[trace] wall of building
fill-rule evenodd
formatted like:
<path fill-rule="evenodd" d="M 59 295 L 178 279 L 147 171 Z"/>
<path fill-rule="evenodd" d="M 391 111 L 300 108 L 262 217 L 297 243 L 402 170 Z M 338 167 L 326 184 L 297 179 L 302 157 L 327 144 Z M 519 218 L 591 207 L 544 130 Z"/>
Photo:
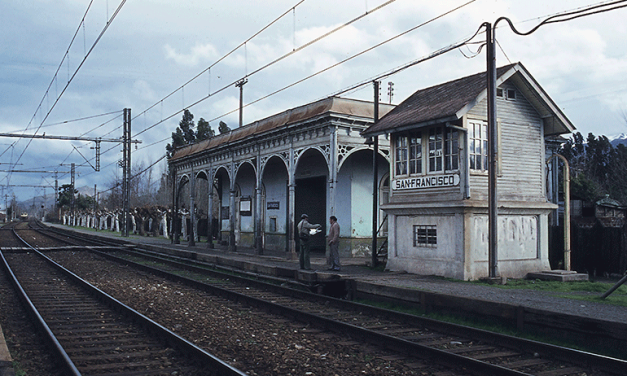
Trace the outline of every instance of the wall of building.
<path fill-rule="evenodd" d="M 548 258 L 548 210 L 537 210 L 546 214 L 528 214 L 511 212 L 505 215 L 498 215 L 498 232 L 497 236 L 498 242 L 498 271 L 501 276 L 512 278 L 524 278 L 526 274 L 533 271 L 550 270 Z M 471 214 L 466 217 L 468 251 L 468 266 L 466 272 L 465 279 L 477 279 L 489 276 L 488 255 L 488 216 L 484 214 Z"/>
<path fill-rule="evenodd" d="M 534 108 L 521 93 L 512 84 L 504 83 L 499 88 L 516 90 L 516 100 L 497 99 L 497 117 L 499 124 L 499 149 L 501 154 L 499 160 L 499 176 L 497 181 L 499 200 L 530 201 L 545 201 L 544 179 L 545 167 L 544 154 L 544 140 L 542 120 Z M 487 199 L 487 173 L 470 171 L 471 199 Z M 485 120 L 487 111 L 487 100 L 484 99 L 474 107 L 467 115 L 467 119 L 480 120 Z"/>
<path fill-rule="evenodd" d="M 463 231 L 459 231 L 464 227 L 463 214 L 428 213 L 423 211 L 417 211 L 409 215 L 396 215 L 389 212 L 389 242 L 395 245 L 388 258 L 387 269 L 411 271 L 412 273 L 443 276 L 452 278 L 463 279 L 464 273 Z M 413 228 L 422 225 L 437 225 L 437 246 L 415 246 Z"/>

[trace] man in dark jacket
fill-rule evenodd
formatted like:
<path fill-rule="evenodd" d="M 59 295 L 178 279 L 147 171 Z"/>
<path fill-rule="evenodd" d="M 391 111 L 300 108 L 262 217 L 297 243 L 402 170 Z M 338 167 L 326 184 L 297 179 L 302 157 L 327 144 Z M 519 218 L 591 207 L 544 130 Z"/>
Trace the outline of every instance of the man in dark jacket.
<path fill-rule="evenodd" d="M 308 221 L 308 214 L 302 214 L 301 219 L 297 226 L 300 242 L 300 250 L 299 255 L 300 269 L 307 270 L 311 270 L 310 261 L 310 249 L 309 240 L 311 235 L 310 232 L 311 229 L 317 229 L 322 226 L 319 224 L 310 224 Z"/>
<path fill-rule="evenodd" d="M 330 216 L 330 227 L 328 237 L 328 242 L 330 249 L 330 255 L 329 259 L 330 263 L 330 270 L 340 271 L 339 252 L 339 237 L 340 229 L 339 225 L 335 216 Z"/>

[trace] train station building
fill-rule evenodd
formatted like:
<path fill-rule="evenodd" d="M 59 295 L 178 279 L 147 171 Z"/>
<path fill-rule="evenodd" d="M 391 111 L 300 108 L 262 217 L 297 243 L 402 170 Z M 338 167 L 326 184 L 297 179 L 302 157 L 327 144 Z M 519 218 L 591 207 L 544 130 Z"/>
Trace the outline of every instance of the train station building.
<path fill-rule="evenodd" d="M 289 110 L 204 141 L 178 149 L 169 161 L 176 182 L 175 207 L 180 199 L 208 215 L 209 230 L 231 249 L 241 246 L 285 251 L 292 257 L 298 248 L 294 230 L 303 213 L 309 214 L 310 222 L 323 225 L 323 234 L 312 237 L 312 249 L 324 250 L 329 216 L 336 215 L 341 227 L 340 253 L 342 257 L 369 257 L 372 251 L 373 215 L 373 185 L 378 187 L 377 236 L 387 240 L 387 269 L 470 280 L 488 276 L 487 77 L 484 72 L 418 91 L 397 106 L 380 104 L 378 123 L 373 123 L 374 107 L 372 102 L 332 97 Z M 498 269 L 501 276 L 520 278 L 531 272 L 550 270 L 548 250 L 548 216 L 558 207 L 547 199 L 547 191 L 554 192 L 556 174 L 549 172 L 546 160 L 555 148 L 554 137 L 572 132 L 575 128 L 521 63 L 515 63 L 497 69 L 498 184 Z M 379 141 L 376 183 L 373 182 L 373 149 L 365 140 L 375 135 Z M 198 208 L 193 201 L 197 191 L 207 196 L 206 208 Z M 181 194 L 187 184 L 189 193 Z"/>
<path fill-rule="evenodd" d="M 388 269 L 467 280 L 488 277 L 488 158 L 486 73 L 483 72 L 415 92 L 364 132 L 364 136 L 387 136 L 391 141 L 390 198 L 381 208 L 388 216 Z M 497 179 L 498 273 L 504 277 L 520 278 L 531 272 L 550 270 L 548 250 L 548 215 L 558 207 L 547 200 L 548 182 L 547 160 L 555 136 L 572 132 L 575 128 L 522 64 L 515 63 L 497 69 Z"/>
<path fill-rule="evenodd" d="M 193 223 L 197 223 L 200 212 L 208 213 L 209 233 L 216 233 L 219 241 L 233 249 L 239 246 L 256 248 L 260 254 L 265 250 L 285 251 L 289 257 L 297 253 L 297 241 L 293 230 L 303 214 L 307 214 L 311 223 L 321 224 L 324 230 L 310 239 L 312 250 L 325 251 L 328 218 L 335 214 L 340 224 L 340 253 L 342 257 L 366 256 L 370 254 L 372 230 L 373 149 L 365 144 L 361 132 L 373 123 L 374 106 L 371 102 L 335 97 L 331 97 L 288 110 L 192 145 L 177 149 L 168 162 L 175 176 L 175 206 L 180 208 L 186 203 L 186 208 L 195 207 Z M 379 149 L 378 163 L 382 194 L 386 194 L 389 166 L 389 142 L 382 140 Z M 390 111 L 394 106 L 381 104 L 378 112 L 383 115 Z M 207 195 L 206 208 L 197 205 L 199 195 Z"/>

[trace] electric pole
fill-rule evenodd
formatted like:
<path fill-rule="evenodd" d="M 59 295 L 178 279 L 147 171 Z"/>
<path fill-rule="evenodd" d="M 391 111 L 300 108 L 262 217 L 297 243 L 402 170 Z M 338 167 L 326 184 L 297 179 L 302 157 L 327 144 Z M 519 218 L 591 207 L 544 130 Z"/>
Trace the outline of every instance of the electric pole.
<path fill-rule="evenodd" d="M 128 220 L 130 205 L 130 182 L 131 160 L 131 109 L 127 108 L 124 111 L 123 147 L 123 193 L 123 223 L 122 236 L 127 237 L 129 236 L 128 225 Z"/>
<path fill-rule="evenodd" d="M 372 268 L 376 268 L 378 261 L 377 249 L 378 247 L 377 243 L 378 235 L 378 165 L 377 161 L 378 147 L 378 134 L 373 137 L 373 193 L 372 208 L 372 241 L 371 262 Z M 379 117 L 380 84 L 379 81 L 375 80 L 374 82 L 374 124 L 378 123 Z"/>
<path fill-rule="evenodd" d="M 72 218 L 74 217 L 75 193 L 75 164 L 71 162 L 71 188 L 70 186 L 71 192 L 70 211 Z"/>
<path fill-rule="evenodd" d="M 239 126 L 240 128 L 243 124 L 243 86 L 249 81 L 245 78 L 238 81 L 234 86 L 239 87 L 240 91 L 239 106 Z"/>
<path fill-rule="evenodd" d="M 496 67 L 495 42 L 493 34 L 493 29 L 491 23 L 485 23 L 486 29 L 487 57 L 487 82 L 488 112 L 488 183 L 489 187 L 488 196 L 489 248 L 488 256 L 489 262 L 489 277 L 494 278 L 498 277 L 498 212 L 497 181 L 497 134 L 496 118 L 497 114 L 496 105 Z"/>

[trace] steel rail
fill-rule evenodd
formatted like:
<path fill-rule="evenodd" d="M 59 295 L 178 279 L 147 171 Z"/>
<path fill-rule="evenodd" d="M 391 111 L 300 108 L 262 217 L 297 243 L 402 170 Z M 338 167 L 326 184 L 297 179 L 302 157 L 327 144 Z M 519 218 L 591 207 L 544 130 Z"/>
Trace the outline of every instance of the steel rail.
<path fill-rule="evenodd" d="M 408 323 L 420 324 L 433 329 L 488 342 L 497 346 L 501 346 L 525 352 L 535 352 L 584 367 L 594 367 L 613 374 L 622 375 L 627 368 L 627 361 L 583 351 L 521 338 L 427 318 L 386 309 L 289 288 L 255 279 L 232 275 L 213 270 L 216 266 L 189 259 L 184 259 L 187 263 L 167 259 L 176 257 L 168 255 L 167 258 L 149 254 L 154 252 L 139 250 L 131 250 L 125 249 L 124 252 L 134 255 L 140 253 L 145 257 L 197 273 L 213 274 L 218 276 L 227 277 L 231 280 L 246 284 L 252 287 L 262 288 L 275 293 L 296 298 L 303 298 L 316 300 L 320 302 L 332 302 L 335 307 L 348 310 L 363 312 L 382 317 L 392 317 Z M 155 272 L 174 279 L 194 283 L 206 284 L 158 269 L 114 256 L 104 252 L 93 251 L 108 258 L 116 259 L 126 263 L 130 263 L 146 270 Z M 196 266 L 188 263 L 203 264 L 203 266 Z"/>
<path fill-rule="evenodd" d="M 418 323 L 436 330 L 449 332 L 488 342 L 494 345 L 501 346 L 523 352 L 535 352 L 584 367 L 593 367 L 613 374 L 622 375 L 627 367 L 627 361 L 582 351 L 492 332 L 403 313 L 311 293 L 262 282 L 261 278 L 274 282 L 286 280 L 277 278 L 265 277 L 255 274 L 248 278 L 228 274 L 228 279 L 256 287 L 266 289 L 276 293 L 297 298 L 315 299 L 319 301 L 330 301 L 337 307 L 344 309 L 365 312 L 384 317 L 394 317 L 407 322 Z M 156 252 L 138 249 L 132 250 L 125 249 L 121 251 L 133 254 L 141 252 L 143 257 L 148 257 L 159 262 L 165 263 L 197 273 L 213 274 L 225 277 L 226 274 L 214 270 L 219 266 L 187 258 L 160 254 Z M 139 268 L 196 286 L 204 289 L 207 284 L 151 267 L 113 256 L 105 252 L 99 252 L 94 249 L 93 251 L 106 257 L 134 265 Z M 223 288 L 216 287 L 220 293 L 237 301 L 249 298 L 256 304 L 264 307 L 266 302 L 234 292 L 223 292 Z M 334 327 L 323 317 L 314 315 L 310 321 L 326 327 Z M 380 340 L 387 344 L 393 337 L 383 335 Z M 293 310 L 290 314 L 297 318 L 302 316 L 301 311 Z M 414 351 L 432 351 L 432 348 L 419 347 Z M 402 346 L 413 346 L 418 344 L 411 342 L 407 344 L 401 342 Z M 61 231 L 66 235 L 75 235 L 75 232 Z M 267 308 L 274 312 L 278 312 L 270 304 Z M 292 309 L 279 304 L 275 304 L 281 308 Z M 370 334 L 359 333 L 362 336 Z M 343 331 L 340 326 L 337 330 Z M 88 240 L 94 241 L 93 237 Z M 193 263 L 200 266 L 190 265 Z"/>
<path fill-rule="evenodd" d="M 0 256 L 2 260 L 2 265 L 9 276 L 11 284 L 14 286 L 19 298 L 25 306 L 29 314 L 32 318 L 36 327 L 44 334 L 46 340 L 52 348 L 53 352 L 56 354 L 61 365 L 70 376 L 80 376 L 81 374 L 72 361 L 65 350 L 61 345 L 56 337 L 28 296 L 10 267 L 2 251 L 0 249 Z"/>
<path fill-rule="evenodd" d="M 214 367 L 211 374 L 230 376 L 245 376 L 246 374 L 190 342 L 151 319 L 119 301 L 103 291 L 92 285 L 45 255 L 22 239 L 14 230 L 15 235 L 19 238 L 35 253 L 55 268 L 60 271 L 86 290 L 92 295 L 103 302 L 114 310 L 121 313 L 126 316 L 131 318 L 140 325 L 166 339 L 166 342 L 177 348 Z M 71 361 L 69 357 L 32 303 L 29 298 L 30 304 L 37 313 L 39 319 L 47 329 L 46 329 L 54 338 L 54 342 L 59 349 L 60 355 L 65 357 L 72 365 L 76 372 L 71 375 L 81 375 Z M 10 274 L 15 278 L 6 261 L 3 255 L 3 261 Z M 28 298 L 23 289 L 22 290 L 23 294 Z"/>
<path fill-rule="evenodd" d="M 434 361 L 449 368 L 453 364 L 457 367 L 466 367 L 473 370 L 472 373 L 479 375 L 510 376 L 530 376 L 529 374 L 510 369 L 497 365 L 463 356 L 380 333 L 307 312 L 236 292 L 228 289 L 215 286 L 182 276 L 176 275 L 160 269 L 141 264 L 103 252 L 93 251 L 98 254 L 111 259 L 172 280 L 183 283 L 189 286 L 218 295 L 232 301 L 245 303 L 265 310 L 269 312 L 291 317 L 296 320 L 308 323 L 344 334 L 349 333 L 361 339 L 375 342 L 388 348 L 412 356 Z"/>

